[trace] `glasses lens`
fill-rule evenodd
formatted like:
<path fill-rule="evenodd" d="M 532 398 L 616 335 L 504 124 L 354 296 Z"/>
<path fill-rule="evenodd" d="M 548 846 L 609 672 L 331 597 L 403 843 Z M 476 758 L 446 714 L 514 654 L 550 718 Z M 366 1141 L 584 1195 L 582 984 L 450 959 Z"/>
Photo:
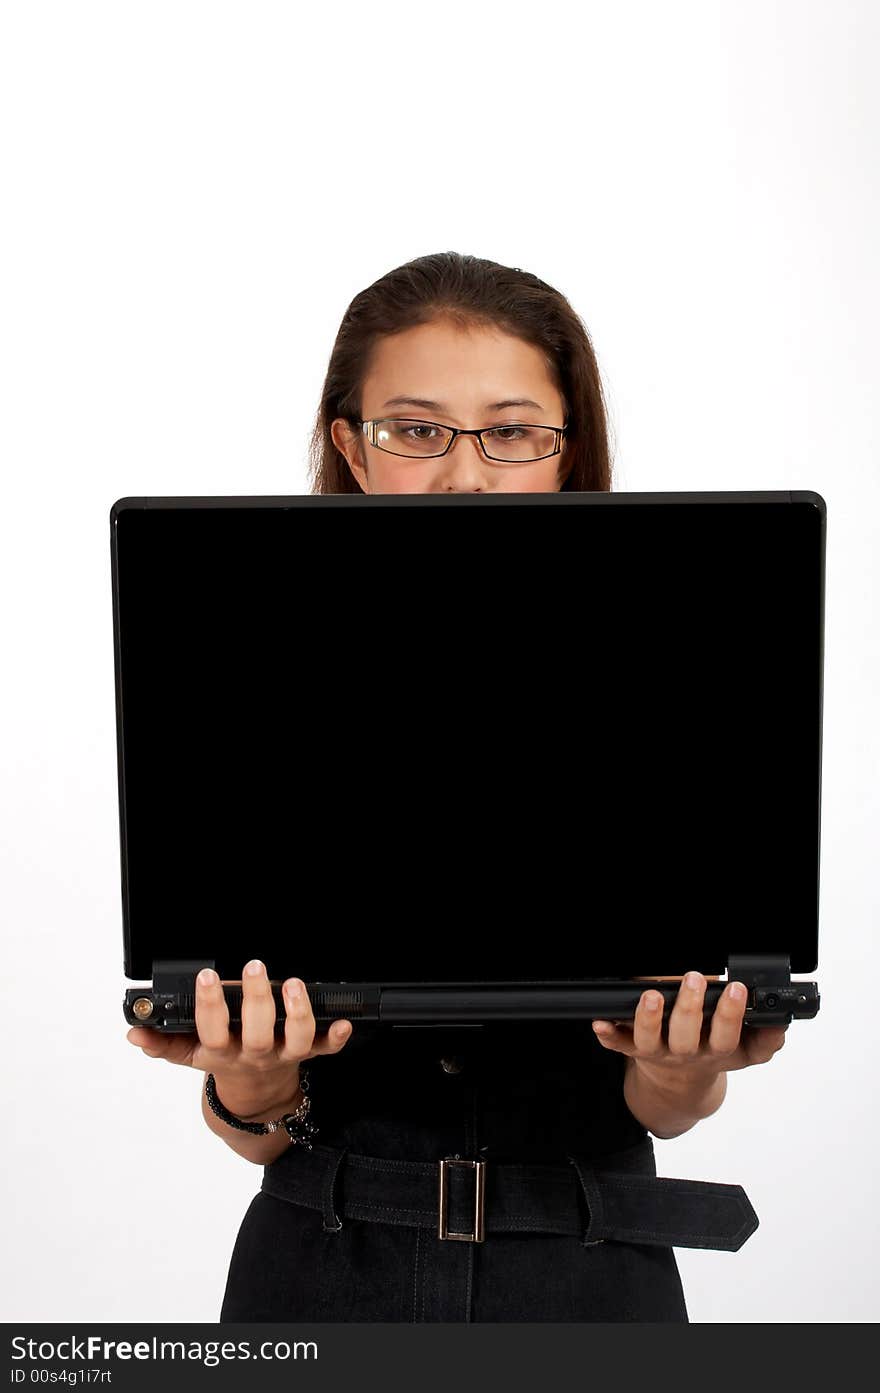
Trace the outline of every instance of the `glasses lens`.
<path fill-rule="evenodd" d="M 416 420 L 383 419 L 377 422 L 375 438 L 378 446 L 392 453 L 416 457 L 428 457 L 442 453 L 449 439 L 450 432 L 437 425 Z"/>
<path fill-rule="evenodd" d="M 484 432 L 483 438 L 487 454 L 492 458 L 512 462 L 520 462 L 537 459 L 551 454 L 554 448 L 555 432 L 543 427 L 512 425 L 490 429 Z"/>

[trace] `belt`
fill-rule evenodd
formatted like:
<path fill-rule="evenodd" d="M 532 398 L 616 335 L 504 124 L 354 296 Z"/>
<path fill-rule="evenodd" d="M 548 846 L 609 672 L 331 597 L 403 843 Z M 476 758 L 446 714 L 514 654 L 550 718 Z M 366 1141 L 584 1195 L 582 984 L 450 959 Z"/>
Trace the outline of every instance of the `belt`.
<path fill-rule="evenodd" d="M 486 1235 L 529 1232 L 579 1236 L 585 1246 L 607 1241 L 737 1251 L 759 1225 L 757 1216 L 742 1186 L 656 1176 L 651 1142 L 598 1158 L 568 1155 L 565 1164 L 509 1164 L 455 1155 L 421 1163 L 353 1154 L 349 1149 L 313 1144 L 311 1151 L 297 1146 L 264 1169 L 261 1192 L 323 1213 L 325 1231 L 339 1231 L 344 1218 L 431 1229 L 439 1240 L 485 1241 Z"/>

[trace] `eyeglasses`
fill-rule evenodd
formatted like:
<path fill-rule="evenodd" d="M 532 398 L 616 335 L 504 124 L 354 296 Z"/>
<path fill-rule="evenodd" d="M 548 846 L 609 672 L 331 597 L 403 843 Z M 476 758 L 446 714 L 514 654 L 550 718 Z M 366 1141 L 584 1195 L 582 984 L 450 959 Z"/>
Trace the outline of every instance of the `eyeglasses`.
<path fill-rule="evenodd" d="M 376 418 L 366 421 L 356 421 L 371 444 L 388 453 L 409 458 L 435 458 L 445 455 L 458 435 L 476 435 L 487 458 L 499 463 L 514 464 L 536 461 L 560 453 L 562 438 L 567 434 L 568 426 L 560 428 L 527 424 L 511 423 L 484 429 L 456 429 L 436 423 L 406 418 Z"/>

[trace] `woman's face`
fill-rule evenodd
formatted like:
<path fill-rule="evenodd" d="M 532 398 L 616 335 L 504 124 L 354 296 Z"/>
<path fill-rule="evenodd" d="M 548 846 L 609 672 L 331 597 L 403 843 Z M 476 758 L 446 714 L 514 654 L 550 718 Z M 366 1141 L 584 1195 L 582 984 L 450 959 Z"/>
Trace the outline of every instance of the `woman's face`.
<path fill-rule="evenodd" d="M 518 423 L 563 427 L 566 403 L 553 383 L 540 351 L 525 341 L 494 328 L 475 327 L 462 328 L 447 319 L 440 319 L 379 339 L 362 388 L 362 419 L 397 416 L 464 428 L 480 428 Z M 396 456 L 370 444 L 361 431 L 354 431 L 342 417 L 332 424 L 332 436 L 364 493 L 558 492 L 568 473 L 563 439 L 561 453 L 533 462 L 510 464 L 487 460 L 476 436 L 457 436 L 443 457 L 418 459 Z M 514 398 L 524 404 L 497 406 Z"/>

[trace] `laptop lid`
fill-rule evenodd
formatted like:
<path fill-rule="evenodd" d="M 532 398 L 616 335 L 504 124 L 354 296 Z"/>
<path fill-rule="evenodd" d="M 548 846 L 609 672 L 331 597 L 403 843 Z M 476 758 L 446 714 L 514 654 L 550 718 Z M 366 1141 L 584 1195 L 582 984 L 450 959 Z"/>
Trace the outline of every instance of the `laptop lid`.
<path fill-rule="evenodd" d="M 794 973 L 817 967 L 824 588 L 825 503 L 811 491 L 651 494 L 366 495 L 120 499 L 111 513 L 125 975 L 147 981 L 155 959 L 211 960 L 222 978 L 239 978 L 245 960 L 260 956 L 274 980 L 293 974 L 321 983 L 485 984 L 571 982 L 697 970 L 723 974 L 730 953 L 786 955 Z"/>

